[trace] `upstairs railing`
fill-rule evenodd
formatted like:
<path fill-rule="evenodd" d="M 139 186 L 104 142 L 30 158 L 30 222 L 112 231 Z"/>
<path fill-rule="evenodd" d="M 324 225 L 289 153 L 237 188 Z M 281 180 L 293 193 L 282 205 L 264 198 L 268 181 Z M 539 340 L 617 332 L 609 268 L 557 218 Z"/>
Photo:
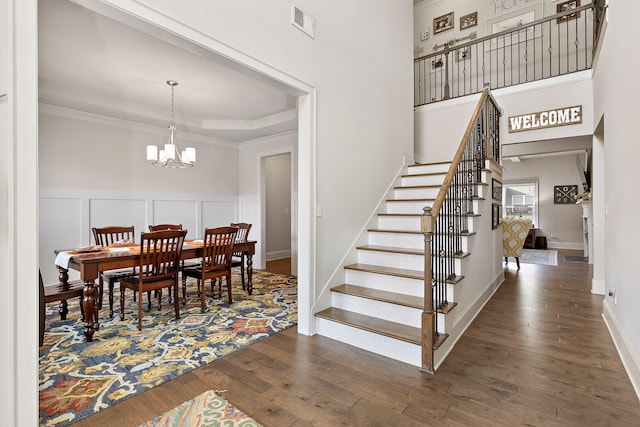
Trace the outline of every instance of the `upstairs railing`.
<path fill-rule="evenodd" d="M 447 289 L 449 284 L 455 283 L 461 278 L 456 275 L 455 260 L 464 256 L 462 248 L 462 236 L 468 232 L 468 216 L 475 215 L 473 205 L 479 194 L 479 186 L 482 182 L 482 172 L 486 159 L 500 160 L 499 124 L 501 111 L 488 89 L 485 89 L 476 107 L 435 201 L 431 207 L 425 207 L 421 222 L 421 227 L 425 237 L 425 260 L 424 305 L 422 317 L 422 370 L 434 373 L 434 349 L 441 339 L 438 330 L 438 312 L 447 312 L 449 304 Z"/>
<path fill-rule="evenodd" d="M 605 7 L 603 0 L 596 0 L 591 4 L 579 7 L 526 24 L 516 23 L 516 27 L 462 44 L 456 45 L 456 39 L 445 43 L 443 50 L 415 59 L 414 64 L 414 105 L 416 106 L 481 92 L 485 86 L 496 89 L 590 69 L 592 65 L 596 39 Z M 467 38 L 474 37 L 472 32 Z"/>

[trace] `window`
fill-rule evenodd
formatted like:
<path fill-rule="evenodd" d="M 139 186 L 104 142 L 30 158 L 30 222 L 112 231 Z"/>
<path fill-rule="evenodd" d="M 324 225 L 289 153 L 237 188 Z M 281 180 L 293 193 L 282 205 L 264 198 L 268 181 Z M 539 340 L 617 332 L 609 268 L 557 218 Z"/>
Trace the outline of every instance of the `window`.
<path fill-rule="evenodd" d="M 537 224 L 537 210 L 538 200 L 537 182 L 523 182 L 513 183 L 503 183 L 503 195 L 502 199 L 503 205 L 503 216 L 511 218 L 527 218 L 532 220 L 533 224 Z"/>

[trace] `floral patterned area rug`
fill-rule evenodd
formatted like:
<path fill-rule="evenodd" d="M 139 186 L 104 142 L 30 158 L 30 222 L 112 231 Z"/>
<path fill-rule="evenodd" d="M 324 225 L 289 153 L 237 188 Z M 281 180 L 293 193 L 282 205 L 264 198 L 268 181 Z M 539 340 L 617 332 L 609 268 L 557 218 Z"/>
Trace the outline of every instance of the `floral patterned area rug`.
<path fill-rule="evenodd" d="M 230 427 L 262 427 L 262 425 L 232 405 L 225 399 L 217 394 L 213 391 L 208 391 L 203 393 L 191 400 L 187 401 L 156 418 L 138 427 L 180 427 L 184 426 L 195 427 L 217 427 L 221 426 Z"/>
<path fill-rule="evenodd" d="M 216 298 L 212 298 L 209 283 L 207 283 L 206 312 L 201 313 L 196 281 L 189 279 L 186 305 L 180 305 L 180 319 L 176 320 L 173 305 L 168 302 L 165 290 L 161 310 L 157 310 L 157 299 L 153 297 L 151 312 L 147 306 L 147 296 L 143 294 L 143 332 L 137 330 L 137 303 L 133 301 L 132 292 L 127 292 L 125 303 L 125 321 L 120 320 L 119 298 L 120 292 L 117 283 L 114 292 L 114 319 L 108 318 L 108 307 L 104 306 L 100 314 L 100 328 L 94 335 L 94 342 L 85 343 L 78 300 L 69 301 L 69 313 L 66 321 L 60 321 L 56 304 L 47 304 L 47 323 L 44 343 L 39 352 L 39 414 L 41 426 L 63 426 L 85 417 L 258 341 L 297 324 L 297 284 L 295 278 L 254 270 L 252 297 L 242 290 L 238 268 L 233 270 L 233 303 L 229 306 L 225 284 L 222 290 L 222 300 L 216 285 Z"/>

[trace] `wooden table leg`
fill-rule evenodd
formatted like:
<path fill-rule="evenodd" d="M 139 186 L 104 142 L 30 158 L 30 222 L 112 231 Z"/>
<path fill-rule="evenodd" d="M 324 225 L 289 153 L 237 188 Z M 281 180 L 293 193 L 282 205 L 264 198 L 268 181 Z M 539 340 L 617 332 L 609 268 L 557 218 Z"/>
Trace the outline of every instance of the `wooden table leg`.
<path fill-rule="evenodd" d="M 83 304 L 85 315 L 85 328 L 84 332 L 87 342 L 92 342 L 94 331 L 99 329 L 98 315 L 99 311 L 98 300 L 98 291 L 93 279 L 84 281 L 83 298 Z"/>
<path fill-rule="evenodd" d="M 60 290 L 65 291 L 69 289 L 68 276 L 68 270 L 58 266 L 59 274 L 59 286 Z M 68 313 L 68 306 L 66 300 L 61 300 L 58 308 L 58 312 L 61 320 L 65 320 Z"/>
<path fill-rule="evenodd" d="M 99 300 L 98 288 L 96 287 L 94 279 L 84 281 L 83 296 L 82 306 L 85 324 L 85 328 L 84 332 L 87 342 L 91 342 L 95 331 L 99 329 L 99 323 L 98 318 L 99 312 L 99 308 L 98 304 Z M 68 269 L 58 266 L 59 273 L 59 285 L 62 290 L 68 290 L 70 287 L 68 281 Z M 65 305 L 66 310 L 66 301 L 64 301 Z M 59 309 L 62 310 L 62 305 Z M 62 317 L 62 311 L 60 313 Z"/>
<path fill-rule="evenodd" d="M 253 271 L 252 262 L 253 264 L 252 258 L 252 254 L 248 252 L 247 257 L 247 277 L 248 281 L 247 286 L 248 295 L 252 295 L 252 277 Z"/>

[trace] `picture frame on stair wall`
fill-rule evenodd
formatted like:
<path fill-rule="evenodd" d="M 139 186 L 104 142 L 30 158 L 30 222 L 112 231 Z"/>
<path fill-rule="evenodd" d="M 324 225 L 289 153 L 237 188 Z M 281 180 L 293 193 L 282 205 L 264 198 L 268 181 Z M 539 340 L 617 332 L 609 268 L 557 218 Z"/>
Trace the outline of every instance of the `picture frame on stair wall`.
<path fill-rule="evenodd" d="M 496 179 L 492 177 L 492 199 L 502 201 L 502 183 Z"/>
<path fill-rule="evenodd" d="M 502 221 L 502 208 L 501 204 L 496 203 L 492 203 L 492 229 L 496 229 L 501 225 Z"/>

